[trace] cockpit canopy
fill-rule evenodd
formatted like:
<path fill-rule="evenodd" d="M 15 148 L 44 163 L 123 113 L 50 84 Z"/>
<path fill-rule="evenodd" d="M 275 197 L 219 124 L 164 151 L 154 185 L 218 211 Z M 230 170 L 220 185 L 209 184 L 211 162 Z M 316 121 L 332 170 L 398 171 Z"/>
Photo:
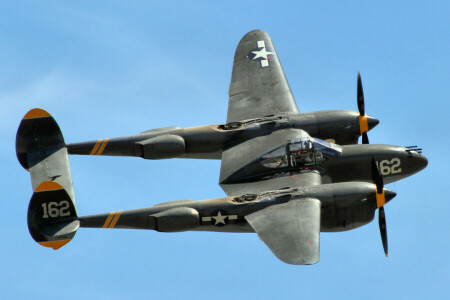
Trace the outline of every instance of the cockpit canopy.
<path fill-rule="evenodd" d="M 264 167 L 271 168 L 305 167 L 318 165 L 327 160 L 338 155 L 342 152 L 342 148 L 340 146 L 315 138 L 307 137 L 291 140 L 284 144 L 277 146 L 261 156 L 261 163 Z"/>

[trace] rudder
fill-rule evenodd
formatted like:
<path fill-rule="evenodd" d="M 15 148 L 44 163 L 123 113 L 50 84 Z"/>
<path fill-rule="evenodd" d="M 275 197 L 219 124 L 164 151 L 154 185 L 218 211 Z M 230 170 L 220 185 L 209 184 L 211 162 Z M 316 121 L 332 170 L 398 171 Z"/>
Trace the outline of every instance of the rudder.
<path fill-rule="evenodd" d="M 71 198 L 61 185 L 53 181 L 45 181 L 37 187 L 30 201 L 27 218 L 29 231 L 34 240 L 43 246 L 52 248 L 56 250 L 63 246 L 71 240 L 79 227 L 79 223 L 75 206 Z"/>

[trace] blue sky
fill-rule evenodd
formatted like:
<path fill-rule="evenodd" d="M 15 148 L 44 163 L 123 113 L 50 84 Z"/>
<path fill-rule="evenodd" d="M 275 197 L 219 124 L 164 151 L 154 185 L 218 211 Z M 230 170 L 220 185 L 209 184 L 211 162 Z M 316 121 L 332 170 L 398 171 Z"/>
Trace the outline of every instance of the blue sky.
<path fill-rule="evenodd" d="M 447 1 L 384 1 L 357 3 L 353 1 L 238 1 L 131 1 L 45 1 L 3 1 L 0 5 L 0 159 L 3 167 L 0 230 L 2 241 L 0 260 L 0 294 L 7 299 L 49 298 L 53 299 L 142 297 L 176 299 L 182 298 L 315 299 L 444 299 L 450 297 L 449 220 L 447 211 L 449 159 L 446 153 L 449 148 L 449 53 L 450 5 Z M 270 34 L 301 112 L 334 109 L 356 109 L 356 74 L 361 71 L 366 101 L 366 113 L 379 119 L 380 123 L 369 135 L 371 143 L 422 146 L 430 165 L 419 174 L 388 186 L 399 194 L 386 207 L 390 257 L 384 258 L 377 221 L 358 229 L 342 233 L 321 234 L 321 261 L 314 266 L 290 266 L 276 259 L 255 234 L 184 233 L 166 234 L 150 231 L 81 229 L 69 244 L 57 251 L 38 246 L 27 233 L 26 214 L 29 199 L 32 193 L 29 177 L 16 161 L 14 145 L 16 131 L 22 117 L 30 108 L 39 107 L 48 110 L 58 122 L 68 143 L 134 134 L 145 130 L 167 126 L 193 126 L 225 122 L 228 100 L 227 94 L 235 48 L 243 35 L 252 29 L 263 29 Z M 79 215 L 84 215 L 151 206 L 160 202 L 185 198 L 201 200 L 225 195 L 218 185 L 220 162 L 191 160 L 147 161 L 137 158 L 88 157 L 71 156 L 70 161 Z"/>

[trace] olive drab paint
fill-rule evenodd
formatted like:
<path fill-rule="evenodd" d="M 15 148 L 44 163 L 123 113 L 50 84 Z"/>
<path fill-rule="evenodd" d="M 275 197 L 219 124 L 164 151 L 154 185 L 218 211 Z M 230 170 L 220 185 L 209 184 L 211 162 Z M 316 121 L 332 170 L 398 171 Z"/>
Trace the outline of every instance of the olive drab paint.
<path fill-rule="evenodd" d="M 66 144 L 59 126 L 50 114 L 42 109 L 32 109 L 24 117 L 17 132 L 16 151 L 19 162 L 30 173 L 33 191 L 28 210 L 28 225 L 31 237 L 42 246 L 58 249 L 69 242 L 79 228 L 128 229 L 145 229 L 164 232 L 199 231 L 230 232 L 256 232 L 277 258 L 287 263 L 299 265 L 317 263 L 319 259 L 320 232 L 336 232 L 349 230 L 371 223 L 378 208 L 380 229 L 384 250 L 387 257 L 387 238 L 384 206 L 395 197 L 396 193 L 384 187 L 385 183 L 399 181 L 426 168 L 428 161 L 417 146 L 406 147 L 370 144 L 367 133 L 378 124 L 378 120 L 365 114 L 364 97 L 360 74 L 357 83 L 357 99 L 358 111 L 336 110 L 301 113 L 295 101 L 270 36 L 265 31 L 255 30 L 246 34 L 239 43 L 235 53 L 229 93 L 229 102 L 226 122 L 189 128 L 169 127 L 151 130 L 134 135 Z M 139 157 L 150 160 L 176 158 L 221 159 L 219 184 L 226 193 L 226 197 L 197 201 L 184 199 L 162 203 L 146 208 L 110 212 L 96 215 L 78 216 L 69 165 L 68 155 L 123 156 Z M 361 135 L 363 144 L 357 144 Z"/>

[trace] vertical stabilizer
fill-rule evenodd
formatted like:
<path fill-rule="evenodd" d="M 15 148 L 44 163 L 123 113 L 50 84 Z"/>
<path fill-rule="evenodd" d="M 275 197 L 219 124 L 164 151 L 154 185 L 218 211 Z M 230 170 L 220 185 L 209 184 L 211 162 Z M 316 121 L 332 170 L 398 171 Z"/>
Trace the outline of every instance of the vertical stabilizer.
<path fill-rule="evenodd" d="M 67 151 L 63 136 L 59 127 L 55 120 L 47 111 L 40 109 L 32 109 L 25 115 L 20 124 L 16 138 L 16 154 L 21 165 L 30 172 L 33 192 L 28 211 L 28 224 L 31 236 L 41 245 L 57 249 L 69 241 L 74 235 L 78 226 L 76 207 Z"/>

